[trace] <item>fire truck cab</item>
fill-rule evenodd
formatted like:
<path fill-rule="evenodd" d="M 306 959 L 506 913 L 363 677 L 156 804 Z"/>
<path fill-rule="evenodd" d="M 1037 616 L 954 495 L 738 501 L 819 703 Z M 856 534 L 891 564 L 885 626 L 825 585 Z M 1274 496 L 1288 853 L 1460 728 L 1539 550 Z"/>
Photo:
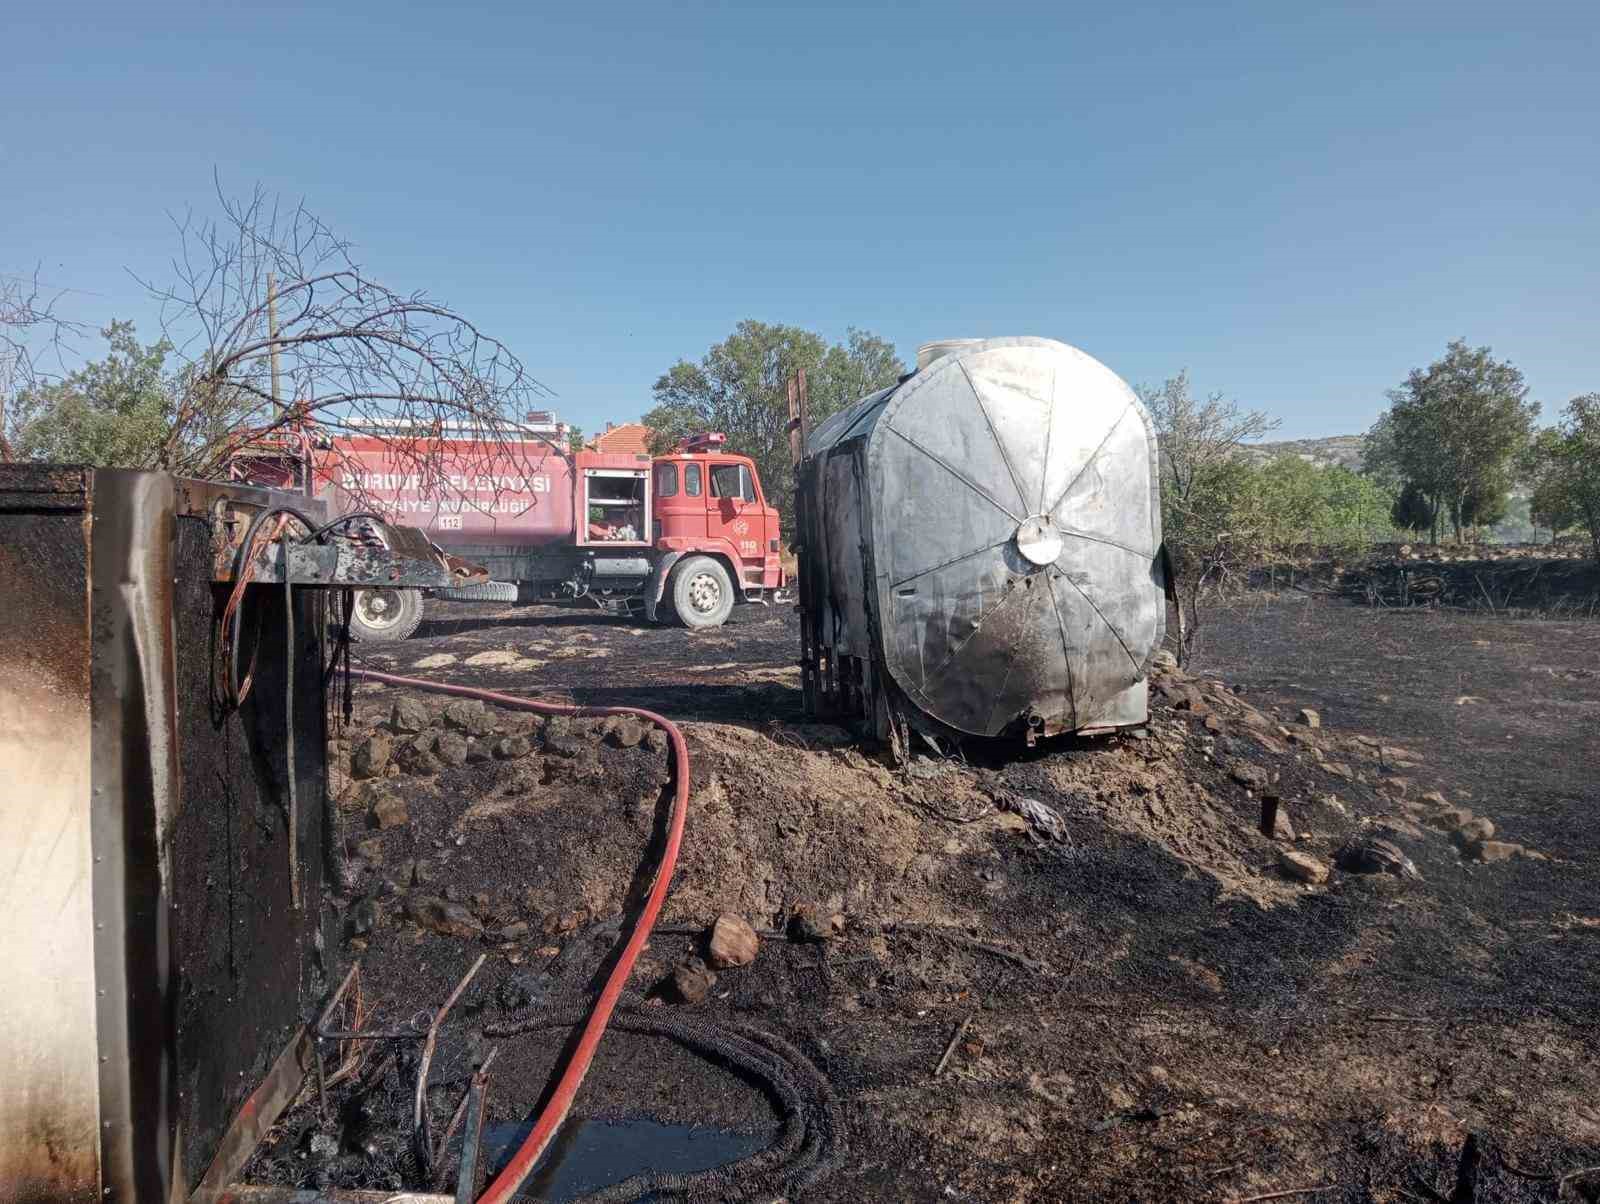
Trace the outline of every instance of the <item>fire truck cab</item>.
<path fill-rule="evenodd" d="M 675 452 L 653 460 L 653 547 L 659 562 L 652 577 L 671 586 L 670 599 L 660 591 L 646 589 L 645 613 L 653 619 L 662 601 L 669 601 L 674 615 L 687 626 L 713 626 L 725 619 L 734 594 L 759 597 L 783 585 L 778 512 L 765 501 L 753 461 L 722 450 L 726 436 L 707 433 L 681 441 Z"/>

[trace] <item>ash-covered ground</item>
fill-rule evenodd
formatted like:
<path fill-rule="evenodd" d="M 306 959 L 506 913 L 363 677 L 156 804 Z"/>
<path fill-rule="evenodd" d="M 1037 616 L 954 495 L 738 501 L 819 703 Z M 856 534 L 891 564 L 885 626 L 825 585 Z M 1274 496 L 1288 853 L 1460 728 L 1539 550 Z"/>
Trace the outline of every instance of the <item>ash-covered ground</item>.
<path fill-rule="evenodd" d="M 1277 598 L 1213 613 L 1196 673 L 1161 672 L 1148 734 L 892 766 L 836 728 L 802 720 L 792 611 L 747 609 L 715 633 L 636 626 L 578 612 L 445 606 L 406 644 L 359 650 L 369 667 L 575 702 L 648 705 L 684 722 L 694 768 L 685 846 L 661 926 L 631 984 L 640 996 L 605 1042 L 574 1113 L 699 1125 L 768 1137 L 786 1152 L 695 1198 L 1032 1200 L 1235 1199 L 1319 1187 L 1318 1200 L 1392 1201 L 1451 1195 L 1466 1134 L 1479 1135 L 1476 1200 L 1554 1200 L 1560 1175 L 1600 1163 L 1600 834 L 1595 823 L 1600 629 L 1581 624 L 1509 623 Z M 669 783 L 664 741 L 631 721 L 543 720 L 370 685 L 359 687 L 334 782 L 352 876 L 339 904 L 340 958 L 360 958 L 364 1023 L 395 1026 L 439 1005 L 480 952 L 489 958 L 446 1025 L 427 1096 L 436 1134 L 454 1111 L 473 1061 L 492 1047 L 490 1122 L 520 1121 L 536 1107 L 569 1029 L 509 1030 L 559 1019 L 598 982 L 648 880 Z M 408 1142 L 416 1054 L 408 1042 L 336 1085 L 327 1126 L 304 1100 L 249 1169 L 255 1179 L 394 1188 L 422 1185 Z M 730 1071 L 715 1047 L 728 1032 L 775 1036 L 800 1087 L 784 1095 L 758 1073 Z M 728 914 L 763 934 L 751 964 L 708 969 L 707 929 Z M 1263 796 L 1278 801 L 1273 836 L 1261 833 Z"/>

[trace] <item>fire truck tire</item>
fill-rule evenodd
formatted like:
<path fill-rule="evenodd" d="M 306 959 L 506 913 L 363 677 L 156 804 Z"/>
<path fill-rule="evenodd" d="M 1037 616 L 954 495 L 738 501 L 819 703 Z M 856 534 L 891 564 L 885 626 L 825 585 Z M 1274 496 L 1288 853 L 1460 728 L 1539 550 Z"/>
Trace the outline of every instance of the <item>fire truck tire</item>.
<path fill-rule="evenodd" d="M 670 596 L 675 614 L 682 625 L 691 629 L 713 628 L 722 625 L 730 614 L 734 601 L 733 584 L 724 566 L 711 556 L 693 555 L 684 558 L 674 567 L 669 584 Z"/>
<path fill-rule="evenodd" d="M 354 593 L 353 613 L 350 618 L 350 630 L 353 638 L 368 643 L 389 643 L 403 641 L 413 634 L 423 618 L 423 600 L 420 591 L 412 589 L 356 589 Z"/>

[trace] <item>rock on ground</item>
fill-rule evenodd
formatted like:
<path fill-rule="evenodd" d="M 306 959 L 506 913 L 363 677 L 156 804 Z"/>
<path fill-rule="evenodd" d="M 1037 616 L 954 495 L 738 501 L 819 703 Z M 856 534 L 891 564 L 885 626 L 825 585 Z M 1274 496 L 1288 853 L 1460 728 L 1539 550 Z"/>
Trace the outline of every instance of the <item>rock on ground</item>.
<path fill-rule="evenodd" d="M 1475 844 L 1489 840 L 1495 835 L 1495 827 L 1491 821 L 1483 817 L 1476 817 L 1462 823 L 1453 831 L 1451 839 L 1458 847 L 1465 849 Z"/>
<path fill-rule="evenodd" d="M 381 830 L 403 825 L 410 821 L 405 801 L 393 794 L 383 794 L 374 800 L 371 810 L 374 825 Z"/>
<path fill-rule="evenodd" d="M 708 959 L 711 966 L 718 969 L 723 969 L 748 965 L 755 960 L 759 947 L 759 939 L 751 925 L 742 917 L 727 912 L 716 919 L 709 936 Z"/>
<path fill-rule="evenodd" d="M 431 722 L 431 717 L 426 706 L 418 699 L 411 697 L 404 697 L 396 701 L 391 712 L 390 725 L 395 732 L 403 734 L 417 734 L 427 729 Z"/>
<path fill-rule="evenodd" d="M 692 1004 L 700 1002 L 705 999 L 718 979 L 716 975 L 700 958 L 692 958 L 676 968 L 672 977 L 672 984 L 678 999 L 682 1002 Z"/>
<path fill-rule="evenodd" d="M 404 906 L 406 915 L 420 926 L 445 936 L 467 939 L 475 939 L 482 935 L 482 929 L 468 907 L 436 896 L 413 894 L 407 897 Z"/>
<path fill-rule="evenodd" d="M 374 732 L 356 748 L 352 758 L 352 775 L 357 778 L 373 778 L 381 775 L 389 763 L 393 746 L 393 742 L 390 736 L 381 732 Z"/>
<path fill-rule="evenodd" d="M 1320 884 L 1327 881 L 1329 874 L 1327 866 L 1316 858 L 1292 849 L 1279 850 L 1278 859 L 1279 867 L 1284 876 L 1293 880 L 1309 884 Z"/>
<path fill-rule="evenodd" d="M 1466 851 L 1469 856 L 1481 862 L 1496 862 L 1509 860 L 1524 853 L 1523 846 L 1516 843 L 1487 839 L 1474 842 Z"/>

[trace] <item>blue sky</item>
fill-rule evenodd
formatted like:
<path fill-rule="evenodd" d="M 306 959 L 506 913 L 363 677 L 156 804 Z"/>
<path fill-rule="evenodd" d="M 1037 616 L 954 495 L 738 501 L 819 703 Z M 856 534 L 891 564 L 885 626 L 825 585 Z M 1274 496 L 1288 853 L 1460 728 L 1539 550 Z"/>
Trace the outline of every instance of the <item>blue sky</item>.
<path fill-rule="evenodd" d="M 1600 4 L 1259 4 L 1086 5 L 438 4 L 219 6 L 95 4 L 13 6 L 3 23 L 7 105 L 0 123 L 0 268 L 73 288 L 62 309 L 90 323 L 131 316 L 153 337 L 153 310 L 126 273 L 161 276 L 176 243 L 166 212 L 211 205 L 212 170 L 236 193 L 261 184 L 300 198 L 358 246 L 358 259 L 382 281 L 442 298 L 509 343 L 556 394 L 562 414 L 588 428 L 642 413 L 654 378 L 679 356 L 696 358 L 744 317 L 801 324 L 837 338 L 852 324 L 892 338 L 909 361 L 917 343 L 939 337 L 1028 333 L 1063 338 L 1135 382 L 1156 381 L 1187 365 L 1195 384 L 1279 415 L 1285 438 L 1365 430 L 1393 385 L 1459 335 L 1514 360 L 1547 408 L 1600 383 Z"/>

